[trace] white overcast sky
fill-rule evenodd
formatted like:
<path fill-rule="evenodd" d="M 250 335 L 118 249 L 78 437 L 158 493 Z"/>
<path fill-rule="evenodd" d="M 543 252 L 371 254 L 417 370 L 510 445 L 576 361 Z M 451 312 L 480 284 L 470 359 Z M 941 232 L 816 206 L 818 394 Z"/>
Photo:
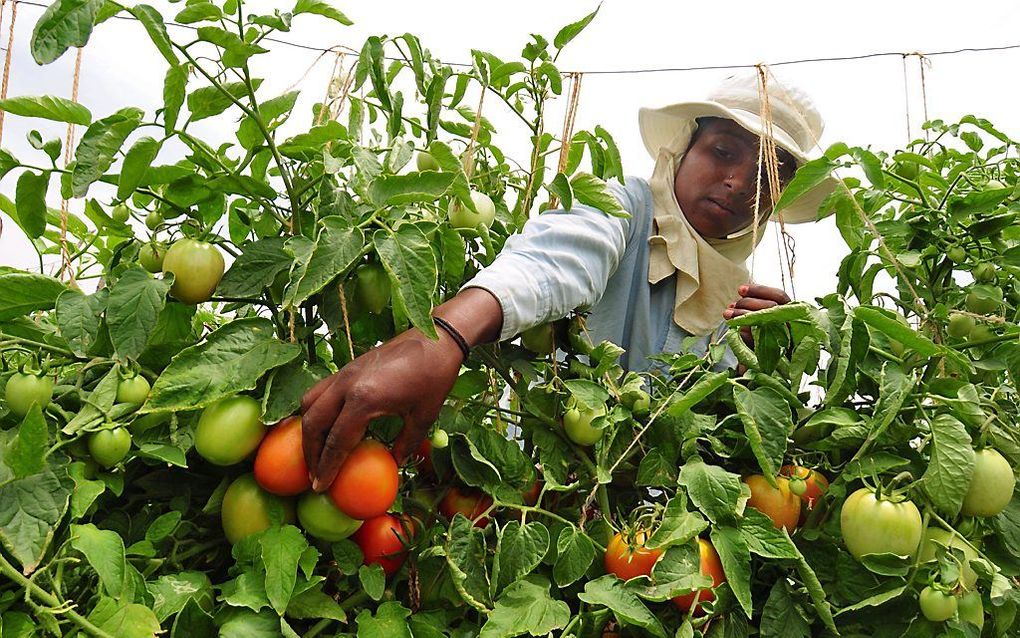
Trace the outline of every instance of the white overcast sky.
<path fill-rule="evenodd" d="M 1020 44 L 1020 4 L 1015 0 L 956 2 L 929 0 L 861 0 L 841 3 L 795 0 L 708 2 L 605 0 L 598 17 L 568 48 L 559 61 L 560 70 L 599 71 L 742 64 L 887 52 L 924 52 Z M 416 2 L 375 0 L 334 3 L 356 23 L 348 28 L 315 16 L 301 16 L 281 39 L 324 48 L 339 44 L 359 48 L 367 35 L 416 33 L 438 58 L 451 62 L 468 61 L 470 48 L 485 49 L 504 59 L 515 59 L 531 32 L 552 38 L 558 28 L 592 11 L 598 3 L 578 0 L 517 0 L 513 2 L 446 1 Z M 907 141 L 903 63 L 899 56 L 866 60 L 806 63 L 775 68 L 781 81 L 800 85 L 813 96 L 827 123 L 823 145 L 840 140 L 890 151 Z M 646 176 L 652 167 L 637 133 L 637 108 L 699 98 L 729 71 L 700 71 L 617 75 L 587 75 L 583 82 L 577 127 L 605 126 L 618 140 L 627 174 Z M 98 118 L 129 104 L 145 109 L 149 118 L 159 106 L 166 64 L 137 23 L 112 19 L 96 30 L 84 54 L 79 99 Z M 985 117 L 1016 138 L 1020 136 L 1016 67 L 1020 66 L 1020 49 L 934 56 L 926 73 L 929 116 L 952 120 L 969 113 Z M 42 8 L 19 4 L 9 95 L 70 95 L 74 51 L 47 67 L 36 66 L 28 49 L 29 36 Z M 843 246 L 831 221 L 790 228 L 797 241 L 796 292 L 801 300 L 832 292 Z M 318 56 L 315 52 L 269 43 L 272 53 L 261 57 L 255 72 L 266 80 L 259 94 L 269 98 L 299 81 Z M 63 126 L 8 115 L 1 144 L 21 159 L 44 165 L 24 138 L 35 127 L 47 138 L 64 135 Z M 323 95 L 333 60 L 323 57 L 299 83 L 303 96 L 289 125 L 308 126 L 310 105 Z M 35 252 L 13 224 L 6 219 L 0 241 L 0 264 L 37 269 Z M 760 247 L 753 277 L 761 283 L 779 285 L 781 265 L 772 236 Z M 907 79 L 913 135 L 919 135 L 922 107 L 917 58 L 909 58 Z M 485 114 L 501 127 L 501 143 L 524 137 L 523 129 L 499 112 L 499 104 L 487 101 Z M 290 10 L 292 2 L 248 2 L 245 11 Z M 195 132 L 210 139 L 229 139 L 236 125 L 224 130 L 196 127 Z M 16 171 L 0 181 L 0 192 L 14 199 Z M 553 108 L 550 129 L 559 132 L 565 99 Z M 181 6 L 155 0 L 169 20 Z M 5 45 L 10 17 L 9 2 L 0 31 Z M 50 206 L 59 207 L 55 184 L 50 191 Z M 161 154 L 158 163 L 169 163 L 178 158 Z M 71 202 L 72 210 L 81 211 L 81 200 Z M 172 29 L 177 38 L 191 37 Z"/>

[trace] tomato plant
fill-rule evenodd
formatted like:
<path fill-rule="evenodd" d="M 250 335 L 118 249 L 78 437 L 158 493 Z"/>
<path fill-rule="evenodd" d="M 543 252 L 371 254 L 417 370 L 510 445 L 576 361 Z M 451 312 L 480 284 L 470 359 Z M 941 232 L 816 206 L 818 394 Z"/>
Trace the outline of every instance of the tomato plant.
<path fill-rule="evenodd" d="M 379 517 L 386 513 L 395 500 L 398 492 L 399 482 L 399 472 L 398 467 L 389 450 L 380 442 L 373 440 L 365 440 L 356 447 L 345 460 L 329 490 L 329 494 L 339 509 L 352 518 L 363 520 Z"/>
<path fill-rule="evenodd" d="M 797 526 L 801 513 L 801 497 L 790 490 L 790 479 L 782 477 L 776 478 L 777 487 L 771 486 L 764 475 L 753 475 L 745 478 L 744 482 L 750 489 L 751 495 L 747 502 L 748 506 L 757 509 L 770 518 L 777 529 L 783 528 L 792 533 Z"/>
<path fill-rule="evenodd" d="M 792 491 L 801 490 L 798 494 L 803 504 L 801 518 L 814 507 L 815 503 L 826 493 L 829 487 L 828 479 L 818 470 L 796 465 L 784 465 L 780 471 L 781 475 L 790 478 L 789 484 Z"/>
<path fill-rule="evenodd" d="M 657 549 L 648 549 L 645 545 L 648 538 L 648 532 L 642 530 L 631 532 L 626 531 L 615 534 L 608 544 L 603 560 L 606 571 L 615 575 L 624 581 L 640 576 L 649 576 L 655 563 L 663 552 Z"/>
<path fill-rule="evenodd" d="M 5 399 L 8 409 L 16 415 L 21 417 L 26 416 L 33 405 L 37 405 L 41 408 L 45 408 L 51 401 L 53 394 L 53 382 L 49 377 L 39 374 L 23 372 L 18 372 L 9 377 L 5 389 Z"/>
<path fill-rule="evenodd" d="M 604 405 L 591 408 L 576 405 L 567 409 L 562 418 L 564 428 L 568 437 L 575 443 L 582 446 L 591 446 L 603 437 L 603 430 L 592 425 L 593 421 L 598 417 L 605 415 L 606 409 Z"/>
<path fill-rule="evenodd" d="M 292 496 L 308 490 L 311 486 L 308 469 L 303 455 L 301 421 L 301 417 L 288 417 L 271 429 L 260 442 L 254 463 L 254 476 L 261 487 L 271 493 L 283 496 Z"/>
<path fill-rule="evenodd" d="M 917 549 L 922 535 L 922 521 L 920 513 L 915 504 L 909 500 L 892 501 L 879 497 L 873 489 L 860 488 L 849 496 L 843 503 L 840 518 L 840 530 L 848 550 L 857 558 L 870 554 L 893 554 L 901 556 L 912 556 Z"/>
<path fill-rule="evenodd" d="M 960 563 L 960 580 L 966 589 L 973 589 L 977 583 L 978 575 L 970 565 L 970 561 L 978 557 L 977 551 L 960 535 L 941 528 L 928 526 L 924 532 L 921 544 L 918 550 L 918 561 L 924 563 L 935 561 L 940 547 L 945 548 L 953 552 L 962 552 L 962 559 L 957 559 Z"/>
<path fill-rule="evenodd" d="M 674 598 L 673 602 L 681 612 L 688 613 L 694 607 L 694 616 L 703 614 L 702 604 L 714 601 L 716 597 L 714 589 L 726 581 L 726 576 L 718 553 L 709 541 L 699 538 L 697 542 L 700 562 L 700 569 L 699 574 L 712 578 L 712 585 Z"/>
<path fill-rule="evenodd" d="M 223 399 L 205 408 L 200 415 L 195 430 L 195 449 L 203 457 L 211 463 L 224 466 L 236 464 L 255 452 L 267 431 L 260 417 L 260 407 L 255 399 L 244 395 L 240 395 Z"/>
<path fill-rule="evenodd" d="M 259 486 L 253 474 L 248 473 L 238 477 L 232 482 L 223 495 L 221 510 L 221 518 L 224 535 L 231 544 L 235 544 L 246 537 L 267 529 L 274 524 L 295 522 L 295 508 L 292 501 L 269 493 Z"/>

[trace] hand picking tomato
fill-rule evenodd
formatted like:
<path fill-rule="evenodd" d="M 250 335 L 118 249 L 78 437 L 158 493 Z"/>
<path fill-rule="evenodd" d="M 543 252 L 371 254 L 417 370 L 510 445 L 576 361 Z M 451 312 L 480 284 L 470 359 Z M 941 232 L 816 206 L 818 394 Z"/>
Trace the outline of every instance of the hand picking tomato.
<path fill-rule="evenodd" d="M 174 273 L 174 280 L 170 292 L 172 296 L 182 302 L 190 304 L 198 304 L 210 299 L 224 273 L 224 261 L 219 249 L 212 244 L 187 238 L 174 242 L 166 252 L 163 263 L 163 273 Z"/>
<path fill-rule="evenodd" d="M 88 441 L 88 449 L 93 459 L 105 468 L 111 468 L 121 461 L 127 454 L 130 449 L 132 438 L 126 428 L 117 427 L 110 429 L 101 430 L 92 434 Z"/>
<path fill-rule="evenodd" d="M 380 564 L 387 575 L 392 575 L 400 568 L 406 557 L 406 549 L 402 539 L 406 539 L 406 533 L 399 518 L 389 514 L 384 514 L 364 521 L 359 529 L 353 534 L 352 539 L 362 551 L 364 565 Z"/>
<path fill-rule="evenodd" d="M 494 500 L 487 494 L 476 490 L 451 487 L 444 496 L 440 504 L 440 511 L 445 517 L 452 519 L 458 512 L 470 520 L 478 519 L 474 522 L 475 527 L 484 528 L 489 524 L 489 518 L 485 516 L 478 518 L 492 506 Z"/>
<path fill-rule="evenodd" d="M 222 524 L 226 538 L 233 545 L 245 537 L 267 529 L 274 524 L 292 523 L 296 520 L 293 501 L 269 493 L 262 489 L 256 481 L 254 475 L 249 473 L 241 476 L 234 480 L 225 492 L 221 507 Z"/>
<path fill-rule="evenodd" d="M 329 489 L 329 493 L 337 507 L 350 517 L 361 520 L 371 519 L 385 514 L 396 499 L 399 483 L 399 467 L 388 449 L 380 442 L 369 439 L 361 442 L 350 454 L 343 464 Z"/>
<path fill-rule="evenodd" d="M 789 479 L 782 477 L 777 477 L 778 488 L 772 487 L 764 475 L 752 475 L 745 478 L 744 482 L 751 489 L 751 496 L 747 502 L 748 506 L 755 508 L 770 518 L 777 529 L 784 528 L 789 532 L 793 532 L 796 528 L 799 520 L 801 509 L 801 498 L 790 490 Z"/>
<path fill-rule="evenodd" d="M 628 534 L 624 532 L 616 533 L 610 541 L 604 556 L 604 565 L 607 572 L 615 575 L 625 581 L 640 576 L 649 576 L 656 562 L 664 551 L 660 549 L 646 549 L 645 544 L 649 535 L 647 531 L 642 530 Z"/>
<path fill-rule="evenodd" d="M 848 550 L 858 559 L 867 554 L 891 553 L 900 556 L 913 556 L 922 537 L 922 521 L 919 510 L 913 502 L 906 500 L 895 502 L 877 497 L 874 490 L 865 487 L 857 490 L 846 499 L 842 508 L 840 520 L 841 532 Z"/>
<path fill-rule="evenodd" d="M 1008 461 L 997 451 L 991 448 L 984 448 L 975 454 L 975 467 L 971 483 L 963 500 L 961 513 L 966 516 L 978 516 L 987 517 L 996 516 L 1008 505 L 1012 498 L 1016 482 L 1013 470 Z"/>
<path fill-rule="evenodd" d="M 337 542 L 349 537 L 361 527 L 364 522 L 352 518 L 341 512 L 332 501 L 328 494 L 310 492 L 303 495 L 300 499 L 297 506 L 297 515 L 302 528 L 314 537 L 327 542 Z"/>
<path fill-rule="evenodd" d="M 696 605 L 694 615 L 699 616 L 703 614 L 701 604 L 715 600 L 714 589 L 726 581 L 726 577 L 718 554 L 710 542 L 700 538 L 698 539 L 700 559 L 700 574 L 712 577 L 712 586 L 674 598 L 673 601 L 679 610 L 685 613 L 689 611 L 692 605 Z"/>
<path fill-rule="evenodd" d="M 953 594 L 936 589 L 930 586 L 926 586 L 920 593 L 919 598 L 919 605 L 923 615 L 930 621 L 935 622 L 940 622 L 945 621 L 951 618 L 955 615 L 958 608 L 958 602 L 956 598 Z"/>
<path fill-rule="evenodd" d="M 272 493 L 284 496 L 297 495 L 311 487 L 311 481 L 303 453 L 300 417 L 289 417 L 270 430 L 259 446 L 254 465 L 254 475 L 260 486 Z"/>
<path fill-rule="evenodd" d="M 223 399 L 205 408 L 199 418 L 195 431 L 195 449 L 204 458 L 215 465 L 228 466 L 239 462 L 255 451 L 265 434 L 266 428 L 260 419 L 261 411 L 260 404 L 253 398 L 243 394 Z"/>
<path fill-rule="evenodd" d="M 30 410 L 33 404 L 38 404 L 43 410 L 51 402 L 53 394 L 53 382 L 50 377 L 22 372 L 17 372 L 8 379 L 5 390 L 5 399 L 9 410 L 14 414 L 20 417 L 26 416 Z"/>

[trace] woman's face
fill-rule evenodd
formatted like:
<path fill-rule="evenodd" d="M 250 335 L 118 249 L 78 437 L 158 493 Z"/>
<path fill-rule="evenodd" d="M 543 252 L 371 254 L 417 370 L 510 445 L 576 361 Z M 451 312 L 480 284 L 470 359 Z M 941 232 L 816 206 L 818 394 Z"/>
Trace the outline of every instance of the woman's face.
<path fill-rule="evenodd" d="M 676 172 L 674 188 L 677 200 L 687 219 L 699 234 L 707 238 L 723 238 L 748 226 L 752 221 L 757 178 L 758 137 L 730 119 L 707 118 L 702 121 Z M 792 156 L 782 149 L 777 149 L 781 185 L 785 185 L 795 172 L 795 162 Z M 760 215 L 764 216 L 771 213 L 773 203 L 769 192 L 767 176 L 763 174 L 760 208 Z"/>

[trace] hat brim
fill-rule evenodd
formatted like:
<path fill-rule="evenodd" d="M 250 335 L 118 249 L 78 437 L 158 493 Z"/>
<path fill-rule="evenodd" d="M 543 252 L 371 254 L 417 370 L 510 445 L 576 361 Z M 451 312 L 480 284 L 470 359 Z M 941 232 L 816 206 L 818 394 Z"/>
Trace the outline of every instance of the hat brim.
<path fill-rule="evenodd" d="M 753 134 L 761 136 L 763 132 L 762 120 L 757 113 L 729 108 L 718 103 L 705 101 L 679 103 L 656 109 L 646 108 L 639 109 L 639 129 L 645 148 L 654 160 L 661 147 L 674 143 L 677 129 L 702 117 L 717 117 L 732 120 Z M 837 183 L 835 179 L 830 177 L 802 195 L 773 218 L 777 221 L 781 218 L 784 223 L 803 223 L 816 221 L 821 203 L 834 189 Z M 776 145 L 790 153 L 800 166 L 814 158 L 805 154 L 791 137 L 779 127 L 773 127 L 773 135 Z"/>

